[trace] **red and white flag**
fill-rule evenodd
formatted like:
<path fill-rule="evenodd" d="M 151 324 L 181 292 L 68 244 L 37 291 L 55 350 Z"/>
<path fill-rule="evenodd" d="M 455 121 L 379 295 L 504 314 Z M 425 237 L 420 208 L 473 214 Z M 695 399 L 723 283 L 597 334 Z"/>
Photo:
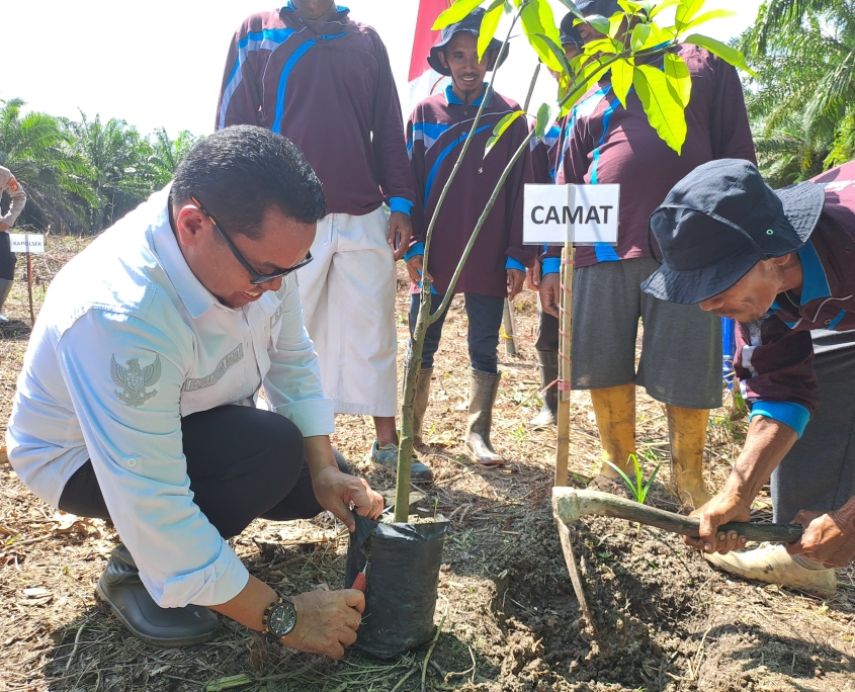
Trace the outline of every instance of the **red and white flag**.
<path fill-rule="evenodd" d="M 430 29 L 438 16 L 451 5 L 451 0 L 419 0 L 419 5 L 414 37 L 409 74 L 409 109 L 412 110 L 418 102 L 436 91 L 447 78 L 433 70 L 426 61 L 431 48 L 439 38 L 440 32 Z"/>

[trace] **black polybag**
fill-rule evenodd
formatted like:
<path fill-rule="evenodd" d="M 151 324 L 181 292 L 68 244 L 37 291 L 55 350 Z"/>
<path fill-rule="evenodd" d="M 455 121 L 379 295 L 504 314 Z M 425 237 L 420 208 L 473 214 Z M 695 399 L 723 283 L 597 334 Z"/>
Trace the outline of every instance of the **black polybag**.
<path fill-rule="evenodd" d="M 346 566 L 345 587 L 349 588 L 368 559 L 366 598 L 366 606 L 357 635 L 356 649 L 379 658 L 391 658 L 429 641 L 434 635 L 434 618 L 439 570 L 441 563 L 444 538 L 449 528 L 449 521 L 441 519 L 429 523 L 407 524 L 381 523 L 356 515 L 356 531 L 351 534 Z"/>

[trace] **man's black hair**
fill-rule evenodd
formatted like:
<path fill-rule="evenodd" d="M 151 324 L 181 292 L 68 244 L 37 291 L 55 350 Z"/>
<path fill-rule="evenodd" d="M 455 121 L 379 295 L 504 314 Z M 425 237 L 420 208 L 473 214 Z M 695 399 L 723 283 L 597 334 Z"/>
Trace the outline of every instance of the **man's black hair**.
<path fill-rule="evenodd" d="M 321 184 L 315 173 L 302 154 L 290 140 L 267 129 L 255 126 L 239 125 L 218 131 L 197 143 L 177 167 L 172 187 L 171 199 L 177 203 L 188 202 L 193 195 L 227 230 L 250 236 L 257 234 L 266 211 L 273 205 L 287 216 L 303 223 L 314 223 L 327 213 Z"/>

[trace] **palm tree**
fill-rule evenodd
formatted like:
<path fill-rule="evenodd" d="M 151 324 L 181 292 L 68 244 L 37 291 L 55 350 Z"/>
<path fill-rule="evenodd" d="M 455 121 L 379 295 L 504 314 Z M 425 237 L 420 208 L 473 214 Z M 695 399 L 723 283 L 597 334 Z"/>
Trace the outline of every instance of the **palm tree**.
<path fill-rule="evenodd" d="M 73 151 L 85 163 L 87 182 L 96 200 L 89 210 L 89 221 L 94 232 L 112 225 L 113 221 L 134 207 L 152 191 L 153 187 L 147 178 L 148 158 L 151 148 L 147 141 L 141 138 L 137 130 L 122 120 L 112 118 L 103 123 L 98 114 L 92 120 L 81 112 L 80 122 L 66 121 L 66 126 L 71 134 Z"/>
<path fill-rule="evenodd" d="M 21 182 L 28 194 L 28 202 L 20 222 L 43 228 L 51 227 L 56 231 L 79 230 L 85 214 L 85 206 L 93 198 L 83 180 L 81 163 L 68 150 L 69 141 L 60 121 L 46 114 L 34 112 L 23 115 L 21 111 L 24 103 L 20 98 L 4 102 L 0 114 L 0 163 L 10 169 Z"/>
<path fill-rule="evenodd" d="M 760 164 L 773 183 L 779 185 L 801 180 L 855 157 L 855 14 L 855 4 L 850 0 L 767 0 L 761 8 L 756 25 L 741 37 L 740 46 L 757 70 L 757 76 L 748 83 L 747 103 L 755 130 Z"/>
<path fill-rule="evenodd" d="M 151 153 L 149 157 L 149 172 L 153 189 L 163 187 L 171 180 L 177 166 L 199 138 L 186 130 L 182 130 L 175 139 L 171 139 L 164 128 L 159 128 L 149 138 Z"/>

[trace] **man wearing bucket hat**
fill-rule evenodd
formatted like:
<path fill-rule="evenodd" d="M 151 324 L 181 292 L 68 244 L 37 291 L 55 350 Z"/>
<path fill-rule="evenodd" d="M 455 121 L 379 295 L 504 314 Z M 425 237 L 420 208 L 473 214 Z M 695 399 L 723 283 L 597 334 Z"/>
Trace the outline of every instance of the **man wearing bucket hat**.
<path fill-rule="evenodd" d="M 373 416 L 376 436 L 368 456 L 375 463 L 393 469 L 397 467 L 396 394 L 395 263 L 410 245 L 413 186 L 405 148 L 401 109 L 386 49 L 374 29 L 349 18 L 349 10 L 330 0 L 291 0 L 281 8 L 250 15 L 236 32 L 227 57 L 217 114 L 217 130 L 235 124 L 259 124 L 287 137 L 299 147 L 322 180 L 328 213 L 319 223 L 312 254 L 315 260 L 300 278 L 300 291 L 307 327 L 318 352 L 325 392 L 334 402 L 336 413 Z M 429 484 L 433 475 L 427 466 L 414 459 L 412 469 L 413 479 Z M 382 204 L 388 203 L 388 220 Z"/>
<path fill-rule="evenodd" d="M 663 256 L 663 264 L 643 285 L 644 292 L 663 300 L 699 306 L 703 311 L 739 321 L 735 367 L 751 410 L 746 442 L 723 489 L 700 510 L 700 538 L 688 542 L 702 549 L 713 564 L 740 575 L 824 593 L 835 590 L 834 568 L 849 564 L 855 557 L 855 435 L 852 423 L 855 374 L 851 349 L 833 372 L 840 386 L 817 390 L 810 331 L 855 329 L 855 162 L 847 163 L 808 182 L 775 192 L 767 186 L 754 165 L 744 160 L 722 160 L 703 164 L 677 183 L 650 217 L 650 228 Z M 777 520 L 793 520 L 806 526 L 802 540 L 786 546 L 730 554 L 745 541 L 717 530 L 726 521 L 747 519 L 754 497 L 784 459 L 777 483 L 772 484 Z M 825 453 L 784 458 L 805 430 L 816 407 L 831 419 Z"/>
<path fill-rule="evenodd" d="M 571 111 L 557 174 L 558 183 L 621 185 L 617 245 L 600 244 L 576 248 L 573 299 L 572 387 L 590 390 L 604 460 L 631 474 L 630 456 L 635 452 L 636 386 L 643 386 L 651 397 L 665 404 L 670 440 L 672 489 L 684 503 L 698 507 L 710 498 L 701 473 L 709 410 L 722 404 L 720 319 L 643 295 L 638 287 L 657 267 L 647 245 L 647 218 L 674 183 L 700 163 L 729 156 L 754 160 L 755 153 L 739 77 L 734 68 L 701 48 L 686 43 L 672 50 L 686 62 L 692 85 L 690 101 L 685 110 L 687 135 L 680 155 L 667 146 L 649 124 L 638 96 L 630 90 L 625 108 L 616 97 L 608 74 Z M 560 247 L 553 247 L 544 259 L 540 293 L 544 310 L 556 316 L 559 302 Z M 583 0 L 576 5 L 584 16 L 609 16 L 621 10 L 615 0 Z M 604 463 L 591 485 L 608 490 L 623 488 L 614 469 Z M 587 42 L 598 35 L 589 22 L 576 25 Z M 644 325 L 641 356 L 636 369 L 636 346 L 639 321 Z M 657 64 L 665 58 L 660 55 L 644 59 Z"/>
<path fill-rule="evenodd" d="M 538 330 L 535 344 L 540 365 L 542 400 L 541 410 L 530 422 L 531 427 L 538 428 L 555 424 L 558 400 L 556 383 L 558 372 L 558 319 L 538 305 Z M 562 127 L 561 123 L 554 124 L 540 140 L 532 139 L 532 163 L 535 183 L 542 184 L 554 183 L 557 169 L 561 163 L 560 158 L 563 139 L 569 121 Z M 559 27 L 561 43 L 568 61 L 580 53 L 583 42 L 578 29 L 575 25 L 576 16 L 569 11 L 562 19 Z M 527 287 L 534 290 L 539 289 L 541 266 L 537 260 L 527 272 Z M 545 246 L 544 253 L 549 249 Z M 530 126 L 535 127 L 533 121 Z"/>
<path fill-rule="evenodd" d="M 471 233 L 507 163 L 528 135 L 524 118 L 517 118 L 485 157 L 485 145 L 495 126 L 505 115 L 520 110 L 518 105 L 494 92 L 488 92 L 484 79 L 486 72 L 501 63 L 500 43 L 493 39 L 482 61 L 477 56 L 477 39 L 484 11 L 478 8 L 462 20 L 445 28 L 427 60 L 435 70 L 453 79 L 445 91 L 419 102 L 407 124 L 407 144 L 418 193 L 413 213 L 415 242 L 406 255 L 408 269 L 413 283 L 410 324 L 413 329 L 419 306 L 419 291 L 425 235 L 440 196 L 483 99 L 487 99 L 470 147 L 436 221 L 427 268 L 437 293 L 431 298 L 434 308 L 441 301 Z M 492 411 L 499 383 L 497 348 L 505 296 L 511 301 L 523 287 L 525 267 L 533 262 L 533 253 L 522 245 L 522 208 L 524 183 L 532 179 L 530 152 L 528 148 L 511 171 L 465 265 L 455 291 L 465 295 L 469 334 L 470 378 L 469 419 L 466 440 L 474 460 L 486 466 L 502 465 L 503 458 L 493 450 L 490 438 Z M 428 399 L 434 356 L 440 340 L 445 315 L 427 330 L 415 403 L 414 430 L 418 441 Z"/>

